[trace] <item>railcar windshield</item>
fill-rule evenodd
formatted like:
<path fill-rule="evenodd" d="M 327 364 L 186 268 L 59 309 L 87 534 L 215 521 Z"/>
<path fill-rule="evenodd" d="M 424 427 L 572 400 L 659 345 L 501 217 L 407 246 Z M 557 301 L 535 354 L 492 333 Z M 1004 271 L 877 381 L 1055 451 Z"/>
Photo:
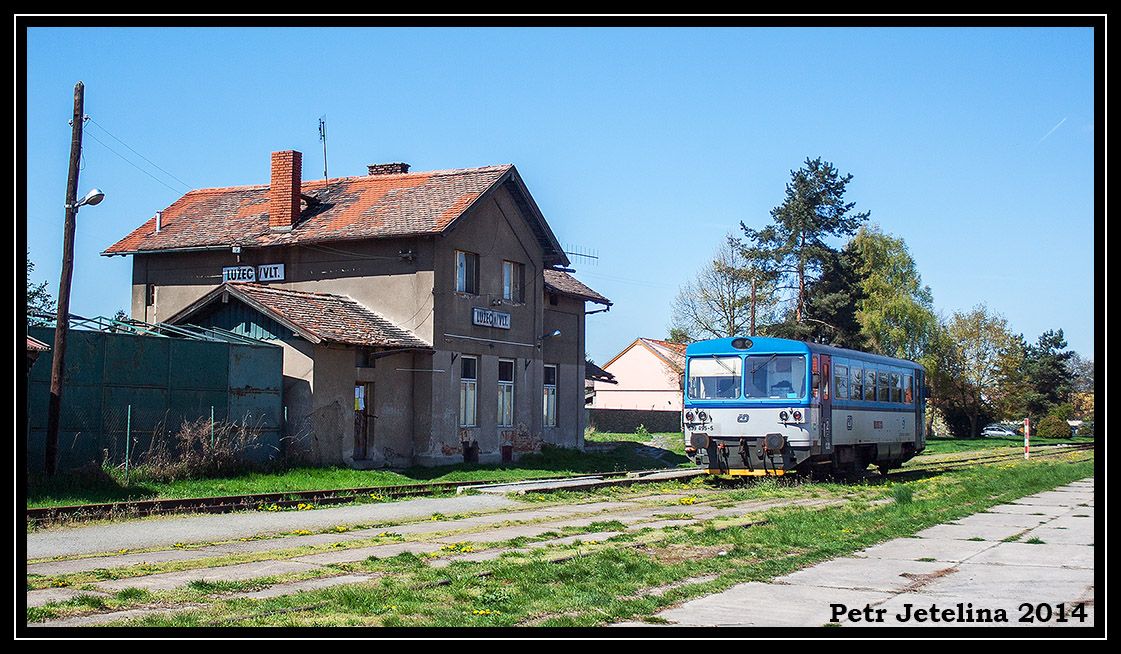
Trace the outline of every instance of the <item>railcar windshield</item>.
<path fill-rule="evenodd" d="M 747 357 L 747 368 L 745 394 L 747 398 L 768 399 L 804 399 L 806 390 L 806 360 L 804 355 L 752 355 Z"/>
<path fill-rule="evenodd" d="M 688 374 L 688 394 L 691 399 L 733 399 L 738 398 L 742 377 L 742 361 L 739 356 L 727 357 L 695 358 L 690 359 Z"/>

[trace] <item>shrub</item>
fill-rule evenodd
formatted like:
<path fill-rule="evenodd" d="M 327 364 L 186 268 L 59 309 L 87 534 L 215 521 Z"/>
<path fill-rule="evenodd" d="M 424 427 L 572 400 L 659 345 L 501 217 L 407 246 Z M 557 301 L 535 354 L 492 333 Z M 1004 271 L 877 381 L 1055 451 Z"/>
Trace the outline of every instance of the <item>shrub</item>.
<path fill-rule="evenodd" d="M 1048 415 L 1039 421 L 1035 434 L 1040 437 L 1047 438 L 1069 438 L 1071 435 L 1071 429 L 1067 422 L 1061 418 L 1055 415 Z"/>
<path fill-rule="evenodd" d="M 1082 425 L 1078 429 L 1078 435 L 1082 436 L 1093 435 L 1094 433 L 1094 422 L 1092 419 L 1084 421 Z"/>
<path fill-rule="evenodd" d="M 165 432 L 155 435 L 151 446 L 138 463 L 134 473 L 136 477 L 157 481 L 173 481 L 177 479 L 215 477 L 233 475 L 254 470 L 260 467 L 251 456 L 252 451 L 259 447 L 259 428 L 246 422 L 215 422 L 212 430 L 210 418 L 200 418 L 192 422 L 184 421 L 177 432 L 169 437 Z"/>
<path fill-rule="evenodd" d="M 644 425 L 645 424 L 640 424 L 635 430 L 634 434 L 644 439 L 650 439 L 650 433 Z"/>

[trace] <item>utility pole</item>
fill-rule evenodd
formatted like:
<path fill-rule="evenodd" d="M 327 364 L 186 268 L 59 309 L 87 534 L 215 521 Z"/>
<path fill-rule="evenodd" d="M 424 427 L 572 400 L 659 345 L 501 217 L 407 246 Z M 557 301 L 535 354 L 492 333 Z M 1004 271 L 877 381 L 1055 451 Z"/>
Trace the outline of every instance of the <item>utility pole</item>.
<path fill-rule="evenodd" d="M 84 85 L 80 80 L 74 87 L 74 110 L 72 122 L 72 136 L 65 207 L 63 256 L 52 357 L 52 366 L 45 451 L 45 472 L 49 477 L 55 474 L 57 464 L 58 438 L 64 364 L 69 313 L 69 304 L 73 266 L 74 235 L 77 209 L 77 190 L 83 131 L 84 107 Z"/>
<path fill-rule="evenodd" d="M 750 317 L 750 336 L 754 337 L 756 334 L 756 281 L 754 276 L 751 281 L 751 294 Z"/>

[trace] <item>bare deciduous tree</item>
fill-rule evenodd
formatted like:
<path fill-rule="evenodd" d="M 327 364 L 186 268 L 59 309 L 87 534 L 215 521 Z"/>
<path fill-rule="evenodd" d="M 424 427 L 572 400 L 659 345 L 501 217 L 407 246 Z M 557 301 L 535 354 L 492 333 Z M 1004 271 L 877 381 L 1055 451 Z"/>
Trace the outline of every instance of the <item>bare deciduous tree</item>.
<path fill-rule="evenodd" d="M 729 236 L 695 278 L 681 287 L 673 303 L 672 329 L 682 331 L 692 339 L 721 338 L 748 334 L 751 327 L 752 282 L 756 284 L 756 324 L 765 324 L 771 320 L 776 307 L 776 297 L 773 286 L 742 254 L 741 249 L 734 246 Z"/>

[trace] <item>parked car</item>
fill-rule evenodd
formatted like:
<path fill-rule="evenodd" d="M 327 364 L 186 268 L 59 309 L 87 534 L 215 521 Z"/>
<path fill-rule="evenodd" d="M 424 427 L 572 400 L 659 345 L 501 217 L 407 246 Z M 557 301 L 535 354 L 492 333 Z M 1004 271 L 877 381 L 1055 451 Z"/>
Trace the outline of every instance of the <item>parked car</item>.
<path fill-rule="evenodd" d="M 1007 426 L 999 424 L 992 424 L 985 427 L 981 433 L 982 437 L 1008 438 L 1017 436 L 1016 432 L 1011 428 Z"/>

